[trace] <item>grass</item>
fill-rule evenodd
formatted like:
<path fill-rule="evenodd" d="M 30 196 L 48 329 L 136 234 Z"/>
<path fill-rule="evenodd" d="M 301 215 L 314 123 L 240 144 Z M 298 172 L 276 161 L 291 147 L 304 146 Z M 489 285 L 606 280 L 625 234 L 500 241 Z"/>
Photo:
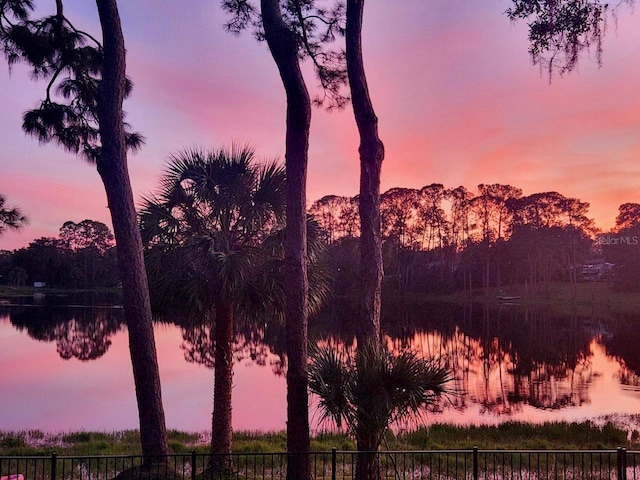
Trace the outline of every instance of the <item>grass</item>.
<path fill-rule="evenodd" d="M 479 426 L 457 427 L 441 424 L 437 424 L 427 429 L 420 429 L 398 438 L 412 449 L 465 449 L 476 446 L 482 449 L 510 449 L 575 450 L 598 449 L 614 449 L 618 447 L 632 447 L 626 432 L 610 423 L 599 428 L 590 422 L 574 423 L 559 422 L 537 425 L 515 422 L 508 422 L 495 426 Z"/>
<path fill-rule="evenodd" d="M 613 449 L 617 447 L 638 448 L 638 434 L 629 436 L 627 432 L 607 422 L 602 428 L 590 422 L 574 423 L 557 422 L 538 425 L 510 422 L 495 426 L 474 426 L 462 427 L 440 424 L 410 432 L 395 434 L 388 432 L 385 448 L 391 450 L 414 450 L 469 449 L 476 446 L 482 449 L 502 449 L 506 450 L 529 449 L 558 450 Z M 0 432 L 0 455 L 8 456 L 19 455 L 47 455 L 55 451 L 58 455 L 75 456 L 102 455 L 131 455 L 140 453 L 138 431 L 126 431 L 109 433 L 101 432 L 81 432 L 50 434 L 39 431 L 23 431 L 19 432 Z M 285 432 L 262 433 L 254 432 L 236 432 L 233 439 L 234 453 L 249 453 L 283 452 L 287 449 Z M 171 453 L 184 453 L 193 451 L 204 453 L 208 451 L 207 435 L 170 430 L 168 434 Z M 356 450 L 355 442 L 346 434 L 321 433 L 311 438 L 311 448 L 315 451 L 328 451 L 335 447 L 339 450 Z"/>
<path fill-rule="evenodd" d="M 91 455 L 127 455 L 140 453 L 140 438 L 138 430 L 131 430 L 108 433 L 104 432 L 93 432 L 47 433 L 37 430 L 29 430 L 16 432 L 0 432 L 0 455 L 47 455 L 54 452 L 60 455 L 78 456 Z M 171 453 L 181 453 L 194 450 L 195 446 L 200 445 L 201 434 L 181 432 L 176 430 L 170 430 L 167 435 Z"/>
<path fill-rule="evenodd" d="M 566 282 L 553 282 L 546 286 L 515 285 L 474 290 L 471 294 L 467 291 L 443 295 L 420 295 L 421 300 L 439 301 L 460 304 L 466 304 L 470 301 L 478 303 L 494 305 L 498 304 L 497 297 L 501 295 L 510 296 L 519 296 L 517 303 L 521 305 L 535 307 L 549 307 L 558 314 L 570 313 L 575 310 L 579 315 L 604 315 L 612 313 L 640 313 L 640 295 L 636 292 L 616 292 L 607 282 L 594 282 L 576 283 L 575 294 L 570 283 Z"/>

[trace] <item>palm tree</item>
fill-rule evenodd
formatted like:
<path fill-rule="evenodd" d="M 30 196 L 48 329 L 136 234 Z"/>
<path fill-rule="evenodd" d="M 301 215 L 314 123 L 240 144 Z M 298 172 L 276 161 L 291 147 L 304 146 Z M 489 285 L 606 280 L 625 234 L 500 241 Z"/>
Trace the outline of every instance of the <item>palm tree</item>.
<path fill-rule="evenodd" d="M 2 194 L 0 194 L 0 237 L 9 228 L 17 230 L 28 224 L 28 220 L 26 216 L 23 215 L 18 207 L 14 207 L 12 208 L 6 205 L 6 197 Z"/>
<path fill-rule="evenodd" d="M 162 179 L 159 193 L 145 200 L 140 216 L 143 238 L 147 246 L 147 262 L 152 290 L 164 309 L 179 306 L 213 324 L 214 364 L 214 400 L 212 424 L 211 458 L 213 467 L 220 464 L 221 455 L 231 452 L 231 401 L 234 331 L 234 319 L 239 316 L 249 318 L 283 313 L 286 304 L 283 281 L 283 230 L 285 222 L 285 173 L 283 168 L 274 162 L 257 165 L 254 152 L 250 147 L 234 147 L 230 150 L 221 149 L 216 151 L 185 150 L 172 157 Z M 324 289 L 317 289 L 309 307 L 317 309 L 324 294 Z M 311 262 L 317 257 L 319 245 L 310 243 Z"/>
<path fill-rule="evenodd" d="M 234 316 L 242 305 L 257 264 L 261 263 L 266 252 L 261 248 L 267 238 L 283 226 L 284 218 L 284 169 L 273 162 L 262 166 L 256 165 L 254 151 L 247 147 L 209 151 L 185 150 L 172 157 L 162 179 L 159 194 L 146 199 L 140 217 L 144 242 L 152 247 L 147 253 L 149 269 L 156 292 L 170 301 L 178 294 L 187 300 L 190 308 L 215 321 L 214 334 L 215 375 L 211 451 L 212 455 L 229 453 L 231 449 L 231 402 L 234 329 Z"/>
<path fill-rule="evenodd" d="M 448 392 L 446 385 L 451 378 L 450 371 L 434 359 L 423 359 L 408 351 L 393 354 L 381 347 L 376 339 L 357 347 L 357 353 L 351 353 L 328 346 L 312 350 L 309 371 L 310 391 L 318 397 L 318 404 L 323 420 L 333 421 L 339 429 L 345 427 L 356 437 L 358 453 L 355 480 L 374 480 L 380 478 L 377 452 L 388 428 L 396 422 L 414 418 Z"/>

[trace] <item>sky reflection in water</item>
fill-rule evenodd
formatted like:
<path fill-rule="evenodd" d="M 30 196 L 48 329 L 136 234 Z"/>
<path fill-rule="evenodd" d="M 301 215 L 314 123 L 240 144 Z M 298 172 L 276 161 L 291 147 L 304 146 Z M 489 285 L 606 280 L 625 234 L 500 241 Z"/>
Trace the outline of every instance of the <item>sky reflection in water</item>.
<path fill-rule="evenodd" d="M 40 429 L 45 431 L 102 430 L 108 431 L 138 428 L 137 414 L 126 332 L 123 328 L 111 337 L 112 343 L 105 355 L 95 361 L 65 360 L 60 357 L 53 342 L 38 342 L 11 326 L 8 317 L 0 317 L 0 430 Z M 213 389 L 213 371 L 201 365 L 186 362 L 180 347 L 182 340 L 180 327 L 161 325 L 156 328 L 156 339 L 159 358 L 166 418 L 168 427 L 189 431 L 200 431 L 210 429 Z M 270 368 L 244 362 L 235 365 L 233 427 L 242 430 L 279 430 L 284 428 L 286 413 L 286 390 L 284 378 L 274 376 Z"/>

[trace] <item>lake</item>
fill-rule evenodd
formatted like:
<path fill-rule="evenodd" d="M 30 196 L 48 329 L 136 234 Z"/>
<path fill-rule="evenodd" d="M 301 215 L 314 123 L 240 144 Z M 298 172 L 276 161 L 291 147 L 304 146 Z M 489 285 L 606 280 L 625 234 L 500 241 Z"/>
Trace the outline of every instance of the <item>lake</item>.
<path fill-rule="evenodd" d="M 516 305 L 498 305 L 494 307 L 415 304 L 386 307 L 383 321 L 386 342 L 391 349 L 409 348 L 424 355 L 438 356 L 454 370 L 456 393 L 423 418 L 426 423 L 491 424 L 512 420 L 532 422 L 593 419 L 604 415 L 640 413 L 640 358 L 638 354 L 640 316 L 551 315 L 547 310 L 532 310 Z M 20 306 L 0 306 L 0 431 L 36 429 L 47 431 L 93 430 L 110 431 L 137 428 L 138 422 L 126 332 L 120 308 L 57 305 L 41 298 Z M 167 427 L 189 431 L 204 431 L 210 428 L 213 388 L 213 376 L 208 328 L 186 322 L 156 323 L 155 330 Z M 282 329 L 267 322 L 262 325 L 239 325 L 238 330 L 233 397 L 233 429 L 268 431 L 286 429 L 286 392 L 284 347 Z M 329 340 L 344 349 L 354 345 L 350 309 L 341 305 L 330 307 L 323 317 L 311 323 L 310 337 L 318 341 Z M 320 429 L 317 412 L 311 407 L 313 429 Z"/>

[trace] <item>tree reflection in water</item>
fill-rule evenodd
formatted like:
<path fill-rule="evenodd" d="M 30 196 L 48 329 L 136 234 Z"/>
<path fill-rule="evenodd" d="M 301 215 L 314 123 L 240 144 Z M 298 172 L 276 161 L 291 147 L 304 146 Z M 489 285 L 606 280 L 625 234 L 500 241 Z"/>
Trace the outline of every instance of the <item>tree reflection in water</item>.
<path fill-rule="evenodd" d="M 592 369 L 593 318 L 580 318 L 575 311 L 566 315 L 552 316 L 548 309 L 532 309 L 516 306 L 500 306 L 490 307 L 470 304 L 464 307 L 447 304 L 387 304 L 382 321 L 389 349 L 398 351 L 405 348 L 410 348 L 426 356 L 441 357 L 454 372 L 457 395 L 446 400 L 452 408 L 465 410 L 471 402 L 481 405 L 480 414 L 509 416 L 522 411 L 524 405 L 546 410 L 554 410 L 590 403 L 589 388 L 595 374 Z M 353 340 L 339 332 L 330 332 L 348 344 Z M 335 325 L 340 325 L 341 319 L 334 318 Z M 325 319 L 325 325 L 331 325 L 333 321 Z M 334 307 L 334 312 L 342 310 Z"/>
<path fill-rule="evenodd" d="M 238 363 L 248 361 L 263 367 L 269 365 L 273 373 L 278 376 L 283 376 L 286 372 L 286 360 L 284 348 L 284 331 L 282 325 L 278 322 L 266 322 L 262 325 L 237 319 L 236 326 L 235 344 L 233 349 L 234 361 Z M 187 325 L 180 327 L 183 341 L 180 347 L 184 353 L 185 361 L 203 365 L 210 369 L 214 369 L 214 345 L 213 329 L 210 323 L 196 323 L 192 321 Z"/>
<path fill-rule="evenodd" d="M 620 368 L 618 374 L 618 378 L 621 384 L 631 390 L 640 390 L 640 355 L 638 355 L 638 345 L 640 345 L 640 330 L 637 325 L 640 325 L 640 315 L 624 314 L 618 314 L 610 324 L 606 326 L 606 329 L 600 333 L 600 338 L 607 350 L 608 354 L 617 359 L 620 363 Z"/>
<path fill-rule="evenodd" d="M 10 315 L 10 322 L 20 331 L 26 331 L 30 337 L 40 341 L 55 342 L 57 351 L 62 359 L 76 358 L 82 361 L 94 360 L 103 356 L 111 345 L 111 336 L 121 329 L 123 322 L 122 311 L 114 308 L 82 307 L 75 308 L 51 306 L 42 308 L 22 307 L 12 309 Z"/>
<path fill-rule="evenodd" d="M 637 346 L 640 342 L 639 316 L 629 314 L 599 318 L 580 316 L 574 311 L 558 316 L 545 309 L 534 309 L 517 306 L 485 306 L 388 302 L 384 304 L 383 327 L 388 348 L 397 351 L 407 348 L 426 356 L 440 357 L 455 372 L 454 388 L 457 394 L 436 405 L 438 409 L 452 408 L 464 411 L 477 404 L 481 415 L 508 417 L 522 412 L 525 406 L 546 410 L 554 410 L 590 404 L 590 388 L 599 373 L 593 366 L 594 352 L 602 348 L 619 363 L 616 379 L 628 390 L 640 391 L 640 358 L 637 354 Z M 24 307 L 8 309 L 12 325 L 36 340 L 55 343 L 58 354 L 65 359 L 94 360 L 105 354 L 111 345 L 111 337 L 122 328 L 122 317 L 119 309 L 43 307 Z M 275 320 L 261 323 L 237 322 L 234 361 L 267 366 L 275 375 L 284 375 L 286 367 L 282 322 Z M 311 342 L 327 341 L 339 348 L 354 348 L 355 339 L 352 320 L 355 314 L 352 306 L 336 302 L 326 308 L 323 314 L 309 325 Z M 180 347 L 187 361 L 213 368 L 213 345 L 210 326 L 189 320 L 175 320 L 171 322 L 180 327 L 183 341 Z"/>
<path fill-rule="evenodd" d="M 82 361 L 93 360 L 100 357 L 105 354 L 111 344 L 110 336 L 119 329 L 113 327 L 105 317 L 99 314 L 95 316 L 93 321 L 88 322 L 84 322 L 74 318 L 63 324 L 56 326 L 54 333 L 56 339 L 57 351 L 63 359 L 69 359 L 74 357 Z"/>

